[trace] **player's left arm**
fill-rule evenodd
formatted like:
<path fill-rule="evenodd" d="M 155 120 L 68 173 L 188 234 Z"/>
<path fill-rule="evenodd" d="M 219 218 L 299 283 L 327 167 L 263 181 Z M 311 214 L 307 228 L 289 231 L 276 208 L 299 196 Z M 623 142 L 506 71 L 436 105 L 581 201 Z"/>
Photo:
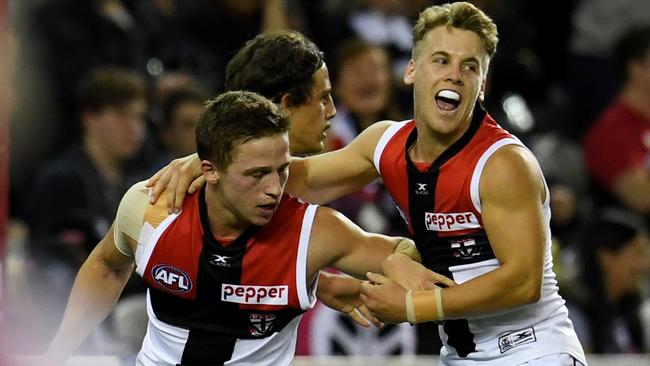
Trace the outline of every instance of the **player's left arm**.
<path fill-rule="evenodd" d="M 548 235 L 542 207 L 546 193 L 540 168 L 532 154 L 522 147 L 509 145 L 500 149 L 488 160 L 480 180 L 479 191 L 481 202 L 483 223 L 494 253 L 500 264 L 496 269 L 459 285 L 441 289 L 412 291 L 412 313 L 416 322 L 463 317 L 503 310 L 536 302 L 541 294 L 545 248 Z M 362 289 L 364 302 L 381 321 L 400 322 L 407 319 L 407 291 L 393 282 L 379 277 L 373 279 L 376 284 L 364 283 Z"/>
<path fill-rule="evenodd" d="M 420 255 L 413 242 L 409 239 L 366 232 L 342 214 L 327 207 L 319 207 L 317 212 L 312 230 L 309 250 L 308 263 L 309 273 L 315 273 L 322 268 L 331 267 L 358 278 L 364 278 L 368 272 L 383 273 L 382 265 L 384 261 L 391 256 L 398 256 L 413 262 L 421 272 L 414 271 L 411 280 L 414 284 L 420 281 L 430 281 L 432 272 L 419 265 Z M 434 280 L 447 281 L 451 283 L 446 277 L 439 275 Z"/>
<path fill-rule="evenodd" d="M 449 317 L 502 310 L 536 302 L 541 295 L 545 252 L 549 234 L 543 211 L 543 203 L 547 194 L 540 167 L 533 155 L 525 148 L 515 145 L 508 145 L 498 150 L 488 161 L 480 179 L 479 192 L 481 203 L 483 224 L 493 251 L 500 264 L 497 269 L 467 282 L 460 286 L 443 290 L 445 313 Z"/>

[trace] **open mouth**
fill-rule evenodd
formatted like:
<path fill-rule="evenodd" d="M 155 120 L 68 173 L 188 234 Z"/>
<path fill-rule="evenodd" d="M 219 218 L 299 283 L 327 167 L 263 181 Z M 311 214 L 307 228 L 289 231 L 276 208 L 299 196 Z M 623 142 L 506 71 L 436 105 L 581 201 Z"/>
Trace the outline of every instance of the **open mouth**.
<path fill-rule="evenodd" d="M 450 90 L 442 90 L 435 96 L 436 103 L 439 108 L 444 111 L 452 111 L 458 108 L 460 101 L 460 93 Z"/>
<path fill-rule="evenodd" d="M 275 204 L 258 205 L 260 206 L 257 206 L 265 210 L 274 210 L 276 208 L 277 204 L 273 203 Z"/>

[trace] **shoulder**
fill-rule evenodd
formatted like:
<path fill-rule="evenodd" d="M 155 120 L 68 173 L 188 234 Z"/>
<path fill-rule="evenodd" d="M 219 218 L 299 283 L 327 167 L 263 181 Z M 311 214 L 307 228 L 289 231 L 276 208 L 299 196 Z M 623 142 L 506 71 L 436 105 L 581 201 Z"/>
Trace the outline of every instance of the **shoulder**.
<path fill-rule="evenodd" d="M 371 125 L 362 132 L 357 139 L 365 140 L 370 142 L 371 141 L 377 143 L 387 130 L 392 127 L 396 128 L 399 126 L 403 125 L 403 123 L 390 120 L 383 120 L 375 123 Z"/>
<path fill-rule="evenodd" d="M 141 204 L 142 200 L 148 203 L 149 197 L 150 188 L 146 187 L 146 181 L 142 181 L 137 183 L 136 183 L 129 188 L 122 198 L 122 202 L 127 204 L 132 203 Z M 164 204 L 164 200 L 160 200 L 156 203 L 163 202 Z"/>
<path fill-rule="evenodd" d="M 499 148 L 487 161 L 481 176 L 480 191 L 482 199 L 485 196 L 509 196 L 527 192 L 539 192 L 543 191 L 543 178 L 541 170 L 535 157 L 529 150 L 522 146 L 514 144 L 510 144 Z"/>
<path fill-rule="evenodd" d="M 123 253 L 130 256 L 134 252 L 132 250 L 139 238 L 142 227 L 144 223 L 146 209 L 149 207 L 149 193 L 150 189 L 146 187 L 146 182 L 142 181 L 133 185 L 124 195 L 118 208 L 114 226 L 115 242 L 118 249 Z"/>

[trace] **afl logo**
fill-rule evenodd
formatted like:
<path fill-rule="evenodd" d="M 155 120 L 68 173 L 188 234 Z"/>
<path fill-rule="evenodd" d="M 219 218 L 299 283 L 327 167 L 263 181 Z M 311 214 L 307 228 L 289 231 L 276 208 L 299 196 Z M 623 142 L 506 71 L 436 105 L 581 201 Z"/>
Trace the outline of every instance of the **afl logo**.
<path fill-rule="evenodd" d="M 181 270 L 170 265 L 161 264 L 153 267 L 152 271 L 152 275 L 157 284 L 164 289 L 176 293 L 184 293 L 190 291 L 192 288 L 192 283 L 188 274 Z"/>

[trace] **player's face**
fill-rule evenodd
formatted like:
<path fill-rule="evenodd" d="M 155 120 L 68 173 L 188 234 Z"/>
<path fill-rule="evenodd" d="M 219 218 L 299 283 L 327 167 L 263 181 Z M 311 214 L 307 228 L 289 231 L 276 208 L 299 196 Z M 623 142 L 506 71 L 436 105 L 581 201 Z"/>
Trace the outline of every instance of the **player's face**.
<path fill-rule="evenodd" d="M 469 124 L 475 104 L 483 88 L 489 62 L 489 57 L 479 36 L 473 32 L 444 26 L 440 26 L 429 31 L 419 45 L 419 49 L 414 59 L 410 61 L 405 74 L 405 83 L 413 85 L 415 117 L 419 126 L 429 128 L 433 135 L 455 138 L 460 137 Z"/>
<path fill-rule="evenodd" d="M 235 147 L 232 163 L 223 171 L 218 171 L 219 179 L 216 190 L 219 201 L 223 207 L 226 224 L 234 228 L 244 228 L 250 225 L 265 225 L 270 221 L 280 201 L 288 175 L 288 168 L 290 160 L 288 135 L 284 134 L 274 135 L 248 141 Z"/>
<path fill-rule="evenodd" d="M 291 152 L 294 154 L 310 154 L 322 151 L 324 144 L 326 133 L 330 126 L 329 122 L 336 114 L 336 110 L 331 95 L 331 85 L 327 68 L 324 64 L 320 69 L 316 71 L 312 77 L 313 83 L 309 98 L 305 104 L 286 108 L 291 120 L 290 134 Z"/>

